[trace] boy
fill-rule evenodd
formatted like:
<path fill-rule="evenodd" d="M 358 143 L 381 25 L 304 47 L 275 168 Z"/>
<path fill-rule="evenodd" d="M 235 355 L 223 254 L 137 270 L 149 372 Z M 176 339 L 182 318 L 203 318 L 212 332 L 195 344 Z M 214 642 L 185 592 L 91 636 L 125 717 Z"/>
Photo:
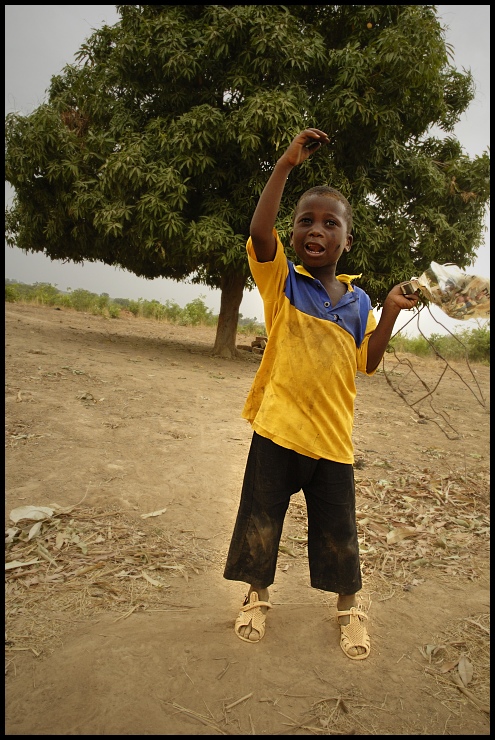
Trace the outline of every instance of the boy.
<path fill-rule="evenodd" d="M 372 376 L 381 361 L 400 310 L 413 308 L 419 298 L 415 295 L 404 296 L 397 285 L 387 295 L 378 326 L 373 315 L 370 299 L 364 291 L 350 283 L 354 276 L 336 275 L 337 261 L 352 245 L 352 208 L 340 191 L 324 186 L 305 191 L 296 207 L 290 242 L 303 265 L 295 267 L 286 257 L 274 226 L 288 173 L 330 140 L 324 132 L 310 127 L 298 134 L 276 164 L 252 217 L 247 250 L 252 273 L 263 298 L 268 341 L 242 414 L 251 424 L 254 431 L 246 469 L 238 514 L 223 577 L 251 584 L 235 625 L 236 636 L 247 642 L 257 642 L 264 636 L 266 613 L 270 606 L 268 588 L 273 582 L 282 527 L 291 495 L 303 489 L 308 511 L 308 554 L 312 587 L 338 593 L 337 616 L 341 631 L 340 644 L 347 657 L 357 660 L 367 658 L 371 647 L 365 624 L 367 615 L 356 607 L 356 592 L 362 589 L 355 512 L 352 434 L 356 370 Z"/>

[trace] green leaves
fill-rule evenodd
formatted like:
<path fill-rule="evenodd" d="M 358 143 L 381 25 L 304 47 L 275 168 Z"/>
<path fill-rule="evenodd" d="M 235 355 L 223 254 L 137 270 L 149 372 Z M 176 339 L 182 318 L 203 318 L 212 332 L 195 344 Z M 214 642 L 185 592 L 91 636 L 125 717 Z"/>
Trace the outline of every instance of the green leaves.
<path fill-rule="evenodd" d="M 323 129 L 332 137 L 332 145 L 324 147 L 288 177 L 277 224 L 288 246 L 294 203 L 305 189 L 325 182 L 343 191 L 354 207 L 354 245 L 338 266 L 342 272 L 363 273 L 360 283 L 378 305 L 394 282 L 422 273 L 432 260 L 467 266 L 479 244 L 489 191 L 489 155 L 469 159 L 453 136 L 432 137 L 432 126 L 449 133 L 475 95 L 471 73 L 453 68 L 434 6 L 346 6 L 342 5 L 292 6 L 118 6 L 121 20 L 116 26 L 100 28 L 81 47 L 76 65 L 65 67 L 51 82 L 47 101 L 29 116 L 10 114 L 6 119 L 6 179 L 15 187 L 15 202 L 6 215 L 6 242 L 56 258 L 101 260 L 149 277 L 189 278 L 219 287 L 227 271 L 249 280 L 245 248 L 252 213 L 273 166 L 296 133 L 308 125 Z"/>

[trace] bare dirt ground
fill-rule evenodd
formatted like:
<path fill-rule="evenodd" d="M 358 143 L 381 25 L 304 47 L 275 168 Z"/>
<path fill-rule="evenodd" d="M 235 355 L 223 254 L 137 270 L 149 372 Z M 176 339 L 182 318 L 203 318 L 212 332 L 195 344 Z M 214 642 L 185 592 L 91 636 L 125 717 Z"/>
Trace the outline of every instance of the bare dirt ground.
<path fill-rule="evenodd" d="M 441 361 L 387 355 L 384 369 L 371 378 L 358 376 L 355 435 L 358 521 L 364 582 L 360 600 L 368 613 L 372 652 L 366 661 L 350 661 L 340 649 L 335 613 L 336 595 L 310 589 L 305 542 L 305 506 L 301 492 L 293 498 L 285 525 L 266 634 L 260 644 L 248 645 L 235 637 L 232 626 L 247 586 L 222 579 L 223 566 L 235 518 L 251 431 L 239 415 L 260 359 L 250 353 L 231 361 L 211 357 L 214 330 L 175 326 L 127 316 L 116 320 L 51 308 L 6 304 L 6 521 L 11 535 L 5 561 L 21 563 L 6 570 L 6 735 L 199 735 L 240 734 L 489 735 L 489 600 L 488 529 L 489 417 L 475 397 L 481 391 L 487 402 L 489 367 L 458 363 L 444 374 L 434 394 L 419 405 L 423 418 L 414 413 L 389 384 L 396 384 L 410 402 L 427 392 L 405 361 L 432 390 L 444 370 Z M 33 521 L 8 521 L 11 510 L 32 504 L 53 510 L 33 531 Z"/>

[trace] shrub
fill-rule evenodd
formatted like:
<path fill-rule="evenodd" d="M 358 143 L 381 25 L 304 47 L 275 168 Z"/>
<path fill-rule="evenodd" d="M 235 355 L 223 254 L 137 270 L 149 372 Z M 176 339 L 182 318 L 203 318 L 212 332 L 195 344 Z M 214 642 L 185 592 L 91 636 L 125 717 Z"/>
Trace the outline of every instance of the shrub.
<path fill-rule="evenodd" d="M 120 298 L 113 298 L 113 303 L 127 310 L 131 310 L 130 309 L 129 307 L 131 302 L 130 299 Z"/>
<path fill-rule="evenodd" d="M 140 315 L 146 318 L 153 318 L 159 320 L 165 318 L 166 311 L 164 306 L 155 299 L 148 301 L 144 300 L 140 298 L 138 302 L 139 302 L 140 306 Z"/>
<path fill-rule="evenodd" d="M 188 303 L 181 312 L 180 323 L 186 325 L 193 325 L 193 326 L 201 324 L 206 325 L 214 325 L 217 320 L 213 315 L 212 311 L 208 308 L 204 302 L 204 295 Z"/>
<path fill-rule="evenodd" d="M 167 300 L 164 305 L 165 311 L 165 316 L 166 320 L 176 324 L 180 319 L 182 314 L 182 310 L 180 306 L 175 301 Z"/>
<path fill-rule="evenodd" d="M 108 311 L 109 317 L 114 319 L 119 318 L 121 309 L 120 306 L 113 302 L 108 305 Z"/>
<path fill-rule="evenodd" d="M 489 364 L 490 354 L 490 332 L 489 325 L 482 326 L 480 325 L 476 329 L 460 331 L 458 335 L 460 340 L 465 346 L 469 359 L 475 361 L 481 362 Z"/>
<path fill-rule="evenodd" d="M 95 301 L 98 298 L 97 294 L 88 291 L 83 289 L 78 289 L 74 290 L 68 289 L 70 294 L 71 302 L 73 308 L 78 311 L 90 311 Z"/>
<path fill-rule="evenodd" d="M 56 304 L 60 291 L 55 287 L 48 283 L 35 283 L 32 287 L 32 300 L 39 304 L 52 306 Z"/>
<path fill-rule="evenodd" d="M 137 317 L 139 315 L 140 311 L 140 303 L 134 300 L 130 300 L 128 303 L 127 309 L 135 316 Z"/>
<path fill-rule="evenodd" d="M 33 287 L 29 285 L 22 283 L 17 283 L 14 281 L 5 286 L 9 288 L 13 288 L 17 297 L 16 300 L 28 302 L 32 300 L 33 291 Z"/>
<path fill-rule="evenodd" d="M 489 325 L 480 325 L 474 329 L 464 329 L 450 334 L 442 335 L 434 333 L 427 338 L 421 337 L 410 338 L 399 334 L 390 340 L 387 351 L 407 352 L 421 356 L 433 356 L 437 353 L 446 360 L 461 360 L 468 359 L 468 361 L 481 362 L 489 365 L 490 353 L 490 334 Z"/>
<path fill-rule="evenodd" d="M 433 351 L 425 338 L 420 336 L 421 337 L 410 338 L 400 334 L 398 334 L 390 340 L 387 350 L 388 352 L 395 348 L 395 351 L 411 353 L 420 356 L 425 356 L 432 355 Z"/>
<path fill-rule="evenodd" d="M 20 292 L 17 285 L 13 284 L 5 285 L 5 301 L 10 302 L 15 302 L 19 301 L 21 297 Z"/>
<path fill-rule="evenodd" d="M 265 325 L 258 323 L 256 319 L 251 319 L 238 324 L 237 332 L 246 335 L 267 336 L 266 329 Z"/>
<path fill-rule="evenodd" d="M 60 293 L 58 297 L 57 298 L 56 305 L 59 306 L 67 308 L 73 308 L 71 297 L 69 294 Z"/>
<path fill-rule="evenodd" d="M 103 293 L 96 297 L 96 305 L 102 310 L 108 307 L 110 301 L 110 297 L 107 293 Z"/>

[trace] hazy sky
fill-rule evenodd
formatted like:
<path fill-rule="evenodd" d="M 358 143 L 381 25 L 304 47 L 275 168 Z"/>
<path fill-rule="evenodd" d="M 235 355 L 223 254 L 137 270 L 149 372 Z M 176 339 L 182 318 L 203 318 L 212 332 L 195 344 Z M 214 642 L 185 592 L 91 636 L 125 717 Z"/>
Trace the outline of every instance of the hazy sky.
<path fill-rule="evenodd" d="M 114 5 L 5 5 L 6 29 L 5 113 L 13 111 L 28 114 L 44 101 L 51 77 L 61 71 L 65 64 L 73 63 L 75 54 L 94 29 L 106 24 L 112 25 L 120 19 Z M 206 304 L 217 314 L 220 307 L 220 292 L 201 286 L 195 286 L 163 279 L 146 280 L 126 271 L 99 264 L 73 265 L 51 260 L 40 253 L 26 255 L 21 250 L 6 247 L 6 277 L 26 283 L 47 282 L 57 286 L 60 290 L 83 288 L 99 294 L 105 292 L 112 297 L 155 299 L 159 301 L 174 300 L 182 306 L 200 295 L 204 296 Z M 470 157 L 482 153 L 489 145 L 489 45 L 490 5 L 438 5 L 437 9 L 443 25 L 448 26 L 446 39 L 454 48 L 454 64 L 459 69 L 471 69 L 477 89 L 476 97 L 454 132 Z M 257 291 L 245 292 L 240 311 L 245 316 L 263 318 L 262 301 Z M 489 231 L 486 231 L 485 244 L 480 249 L 472 272 L 487 276 L 489 272 Z M 470 326 L 473 322 L 454 322 L 438 309 L 433 309 L 434 315 L 449 329 Z M 423 311 L 420 321 L 421 330 L 428 335 L 433 332 L 444 333 Z M 12 190 L 6 182 L 6 204 L 12 200 Z M 403 311 L 404 321 L 412 315 Z M 489 215 L 485 221 L 489 228 Z M 417 333 L 412 327 L 408 332 Z"/>

